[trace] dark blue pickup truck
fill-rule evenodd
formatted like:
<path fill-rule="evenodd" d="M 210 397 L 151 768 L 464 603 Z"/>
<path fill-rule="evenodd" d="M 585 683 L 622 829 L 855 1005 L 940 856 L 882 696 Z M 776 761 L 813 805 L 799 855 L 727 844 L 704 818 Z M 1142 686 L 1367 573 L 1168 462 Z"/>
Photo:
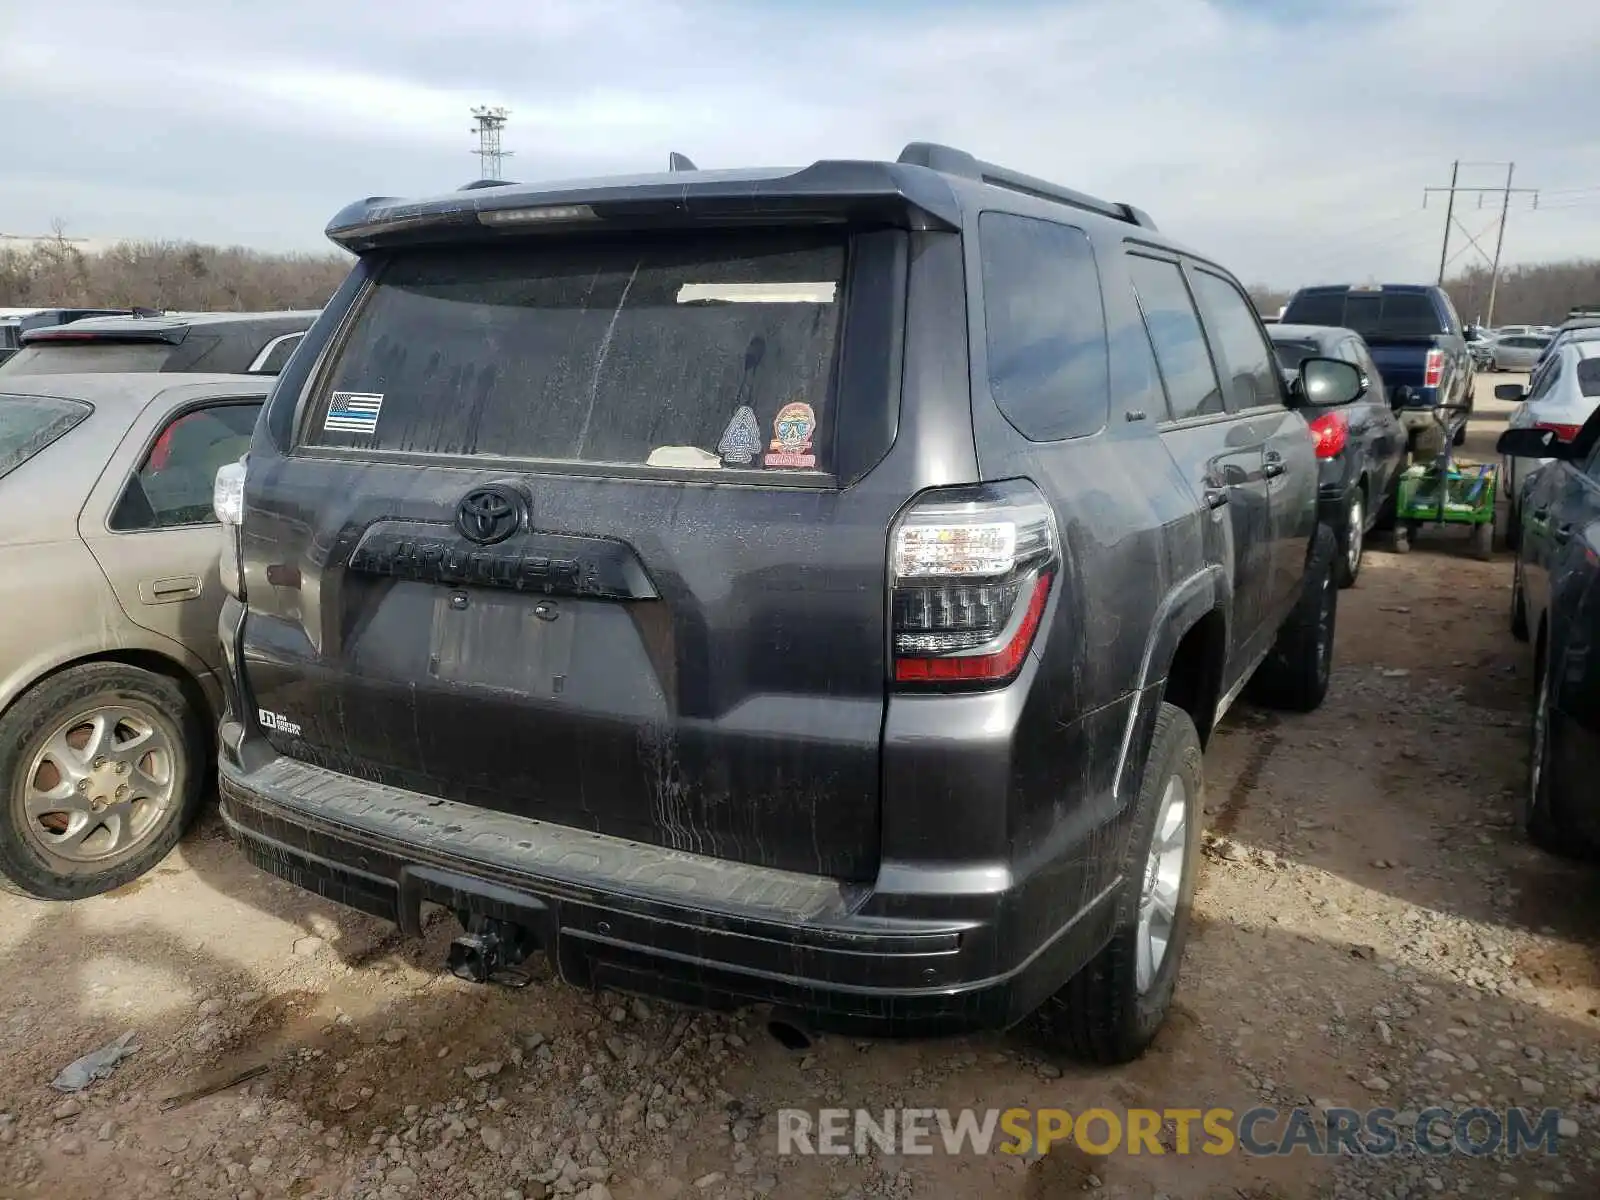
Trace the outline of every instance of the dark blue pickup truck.
<path fill-rule="evenodd" d="M 1384 284 L 1380 285 L 1326 285 L 1303 288 L 1293 295 L 1281 319 L 1286 324 L 1337 326 L 1355 330 L 1363 336 L 1393 402 L 1396 414 L 1407 430 L 1410 450 L 1416 453 L 1419 439 L 1438 432 L 1434 412 L 1442 405 L 1464 405 L 1470 411 L 1473 400 L 1473 362 L 1462 323 L 1445 290 L 1435 285 Z M 1464 425 L 1456 440 L 1464 440 Z"/>

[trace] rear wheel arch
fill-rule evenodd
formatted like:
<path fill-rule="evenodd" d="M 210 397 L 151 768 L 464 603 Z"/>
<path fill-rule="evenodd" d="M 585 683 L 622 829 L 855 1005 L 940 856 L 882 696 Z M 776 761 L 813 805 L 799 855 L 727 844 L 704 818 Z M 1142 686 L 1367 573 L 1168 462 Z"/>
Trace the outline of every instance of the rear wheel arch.
<path fill-rule="evenodd" d="M 1228 633 L 1226 616 L 1218 606 L 1199 615 L 1178 637 L 1166 673 L 1162 699 L 1189 714 L 1204 748 L 1215 723 L 1225 669 Z"/>
<path fill-rule="evenodd" d="M 0 712 L 0 716 L 46 681 L 72 668 L 95 663 L 114 663 L 142 669 L 169 679 L 178 685 L 196 713 L 204 720 L 213 724 L 220 719 L 220 706 L 187 665 L 170 655 L 144 648 L 125 647 L 78 655 L 56 663 L 36 676 L 17 692 Z"/>

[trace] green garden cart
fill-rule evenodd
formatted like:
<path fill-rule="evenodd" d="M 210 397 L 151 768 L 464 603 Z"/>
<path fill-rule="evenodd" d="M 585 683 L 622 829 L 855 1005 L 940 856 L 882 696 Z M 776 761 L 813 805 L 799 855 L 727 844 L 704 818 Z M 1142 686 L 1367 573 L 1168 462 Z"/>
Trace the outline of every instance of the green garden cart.
<path fill-rule="evenodd" d="M 1414 463 L 1401 472 L 1396 497 L 1395 550 L 1407 553 L 1416 534 L 1426 525 L 1454 525 L 1471 527 L 1475 557 L 1487 561 L 1493 556 L 1499 464 L 1472 465 L 1455 463 L 1452 452 L 1454 440 L 1465 428 L 1470 413 L 1466 405 L 1442 405 L 1433 413 L 1442 430 L 1441 448 L 1432 463 Z"/>

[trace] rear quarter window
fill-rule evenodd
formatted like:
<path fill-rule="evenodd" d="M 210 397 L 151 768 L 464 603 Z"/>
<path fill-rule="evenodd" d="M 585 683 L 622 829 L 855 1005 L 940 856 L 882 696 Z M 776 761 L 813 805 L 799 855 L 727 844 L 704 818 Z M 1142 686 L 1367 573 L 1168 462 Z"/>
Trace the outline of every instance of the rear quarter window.
<path fill-rule="evenodd" d="M 713 470 L 728 466 L 783 474 L 829 469 L 834 384 L 847 258 L 847 235 L 794 231 L 608 242 L 520 243 L 403 253 L 383 264 L 309 410 L 301 444 L 354 450 Z"/>
<path fill-rule="evenodd" d="M 979 222 L 989 386 L 997 404 L 1010 423 L 1030 441 L 1052 441 L 1092 434 L 1104 427 L 1109 403 L 1109 350 L 1100 281 L 1091 243 L 1080 230 L 1042 220 L 999 213 L 984 213 Z"/>
<path fill-rule="evenodd" d="M 1585 397 L 1600 397 L 1600 357 L 1580 359 L 1576 366 L 1576 378 L 1580 392 Z"/>
<path fill-rule="evenodd" d="M 90 414 L 90 406 L 82 402 L 56 398 L 9 395 L 0 395 L 0 478 L 4 477 L 64 435 Z"/>

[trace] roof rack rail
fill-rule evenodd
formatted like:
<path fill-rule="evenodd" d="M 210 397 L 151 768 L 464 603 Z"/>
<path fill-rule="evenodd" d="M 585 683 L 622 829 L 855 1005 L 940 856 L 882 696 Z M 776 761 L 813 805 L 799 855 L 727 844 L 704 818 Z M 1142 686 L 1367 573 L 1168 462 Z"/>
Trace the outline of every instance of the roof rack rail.
<path fill-rule="evenodd" d="M 905 147 L 897 161 L 902 164 L 919 166 L 1092 212 L 1154 231 L 1156 226 L 1148 214 L 1132 205 L 1107 201 L 978 159 L 966 151 L 930 142 L 912 142 Z"/>

